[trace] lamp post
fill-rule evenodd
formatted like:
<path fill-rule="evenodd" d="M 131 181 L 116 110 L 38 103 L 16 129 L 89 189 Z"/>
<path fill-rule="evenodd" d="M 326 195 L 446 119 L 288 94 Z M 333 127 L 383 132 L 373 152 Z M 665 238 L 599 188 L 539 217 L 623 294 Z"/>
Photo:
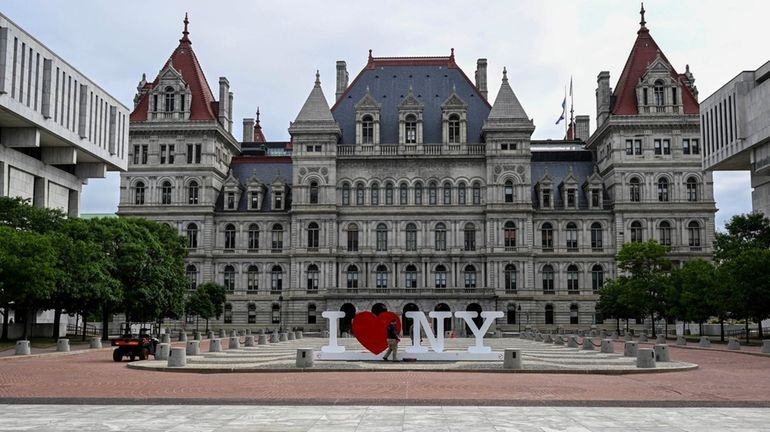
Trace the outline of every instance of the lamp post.
<path fill-rule="evenodd" d="M 518 328 L 519 334 L 521 331 L 521 305 L 518 305 L 517 308 L 517 316 Z"/>
<path fill-rule="evenodd" d="M 282 328 L 284 323 L 283 320 L 283 302 L 284 298 L 281 294 L 279 297 L 279 334 L 283 330 Z"/>

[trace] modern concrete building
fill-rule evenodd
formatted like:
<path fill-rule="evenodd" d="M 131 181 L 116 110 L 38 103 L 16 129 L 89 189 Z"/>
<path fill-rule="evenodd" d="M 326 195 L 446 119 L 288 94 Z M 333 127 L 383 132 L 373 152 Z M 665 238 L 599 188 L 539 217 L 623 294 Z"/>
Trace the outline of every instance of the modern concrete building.
<path fill-rule="evenodd" d="M 34 206 L 59 209 L 71 216 L 78 216 L 82 185 L 90 178 L 104 178 L 107 171 L 126 170 L 129 109 L 6 17 L 0 13 L 0 196 L 15 196 L 29 199 Z"/>
<path fill-rule="evenodd" d="M 756 70 L 742 72 L 701 103 L 701 127 L 704 152 L 703 166 L 707 170 L 749 170 L 751 174 L 752 200 L 753 210 L 770 216 L 770 81 L 770 61 Z"/>

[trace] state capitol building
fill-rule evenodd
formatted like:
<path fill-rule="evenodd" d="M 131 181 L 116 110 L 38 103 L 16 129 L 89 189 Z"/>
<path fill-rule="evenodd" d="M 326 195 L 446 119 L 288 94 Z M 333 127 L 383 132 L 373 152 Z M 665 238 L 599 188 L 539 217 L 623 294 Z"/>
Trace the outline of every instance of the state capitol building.
<path fill-rule="evenodd" d="M 346 332 L 356 311 L 504 311 L 507 316 L 497 321 L 497 330 L 515 330 L 522 326 L 587 328 L 604 320 L 595 306 L 603 281 L 617 276 L 614 257 L 623 243 L 653 239 L 670 246 L 673 262 L 712 257 L 715 206 L 711 174 L 702 169 L 698 95 L 689 68 L 679 74 L 652 37 L 642 16 L 636 39 L 613 89 L 609 72 L 598 72 L 596 95 L 596 130 L 589 134 L 589 116 L 576 116 L 565 139 L 540 141 L 530 139 L 535 127 L 504 71 L 488 72 L 486 59 L 479 59 L 472 79 L 456 64 L 454 53 L 441 57 L 374 57 L 370 51 L 367 63 L 350 83 L 346 63 L 338 60 L 335 91 L 330 105 L 317 74 L 308 80 L 309 95 L 289 128 L 290 142 L 267 141 L 258 119 L 244 119 L 242 141 L 233 137 L 233 98 L 227 78 L 219 78 L 218 98 L 212 91 L 191 45 L 187 20 L 179 44 L 153 81 L 141 80 L 130 116 L 128 170 L 121 174 L 119 216 L 143 217 L 171 225 L 187 240 L 186 271 L 192 287 L 211 280 L 224 285 L 229 293 L 223 316 L 213 327 L 294 327 L 310 331 L 327 328 L 322 310 L 343 310 L 347 314 L 340 327 Z M 464 335 L 464 326 L 448 318 L 445 327 Z M 490 84 L 500 88 L 494 101 L 488 99 L 488 74 Z"/>

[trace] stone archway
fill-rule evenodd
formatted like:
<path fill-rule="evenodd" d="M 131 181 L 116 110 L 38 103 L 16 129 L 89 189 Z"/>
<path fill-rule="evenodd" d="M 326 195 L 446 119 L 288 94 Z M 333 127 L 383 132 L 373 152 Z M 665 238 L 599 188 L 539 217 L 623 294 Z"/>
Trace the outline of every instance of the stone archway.
<path fill-rule="evenodd" d="M 477 303 L 471 303 L 466 307 L 466 311 L 473 311 L 479 314 L 477 317 L 473 318 L 473 321 L 478 329 L 483 323 L 483 319 L 480 315 L 482 311 L 482 307 Z M 473 334 L 469 326 L 465 323 L 465 330 L 466 336 L 470 336 Z"/>
<path fill-rule="evenodd" d="M 350 303 L 346 303 L 341 306 L 340 311 L 345 312 L 345 316 L 340 320 L 339 325 L 339 329 L 340 333 L 345 332 L 352 333 L 352 321 L 356 314 L 356 309 L 354 305 Z"/>
<path fill-rule="evenodd" d="M 440 303 L 435 306 L 434 310 L 437 311 L 447 312 L 451 312 L 450 306 L 445 303 Z M 452 331 L 452 318 L 450 317 L 444 319 L 444 331 Z M 438 328 L 437 323 L 437 319 L 433 319 L 433 326 L 434 332 Z"/>
<path fill-rule="evenodd" d="M 410 311 L 419 311 L 419 307 L 413 303 L 408 303 L 403 307 L 402 314 L 402 335 L 406 336 L 411 334 L 411 330 L 413 326 L 413 318 L 406 318 L 406 313 Z"/>
<path fill-rule="evenodd" d="M 376 303 L 371 307 L 371 312 L 376 316 L 377 316 L 383 312 L 388 311 L 388 310 L 387 306 L 383 303 Z"/>

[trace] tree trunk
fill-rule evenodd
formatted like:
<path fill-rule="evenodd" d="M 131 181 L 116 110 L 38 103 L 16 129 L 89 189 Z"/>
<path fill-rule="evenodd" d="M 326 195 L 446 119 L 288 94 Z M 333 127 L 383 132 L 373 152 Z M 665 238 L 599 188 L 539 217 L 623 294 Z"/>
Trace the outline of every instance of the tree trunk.
<path fill-rule="evenodd" d="M 763 330 L 762 325 L 762 319 L 758 320 L 758 337 L 760 341 L 764 340 Z"/>
<path fill-rule="evenodd" d="M 24 340 L 28 340 L 28 336 L 31 332 L 31 324 L 33 313 L 31 309 L 26 309 L 25 312 L 25 321 L 23 327 L 23 338 Z"/>
<path fill-rule="evenodd" d="M 616 321 L 617 334 L 618 333 L 620 333 L 620 320 L 622 319 L 618 318 Z"/>
<path fill-rule="evenodd" d="M 629 327 L 630 319 L 626 319 L 625 332 L 628 333 L 629 329 Z"/>
<path fill-rule="evenodd" d="M 654 313 L 653 314 L 652 312 L 651 317 L 652 336 L 654 338 L 656 338 L 656 325 Z"/>
<path fill-rule="evenodd" d="M 724 322 L 724 318 L 720 318 L 720 340 L 723 344 L 725 340 Z"/>
<path fill-rule="evenodd" d="M 103 306 L 102 311 L 102 340 L 106 341 L 107 340 L 109 339 L 109 312 L 107 308 Z"/>
<path fill-rule="evenodd" d="M 209 330 L 209 320 L 210 319 L 206 318 L 206 330 L 207 334 Z"/>
<path fill-rule="evenodd" d="M 84 312 L 81 312 L 83 324 L 82 341 L 85 341 L 86 339 L 87 324 L 86 315 Z"/>
<path fill-rule="evenodd" d="M 52 336 L 55 340 L 59 338 L 59 330 L 61 318 L 62 308 L 59 307 L 54 309 L 54 319 L 52 332 Z"/>
<path fill-rule="evenodd" d="M 749 318 L 746 318 L 745 321 L 746 340 L 746 342 L 747 346 L 748 345 L 750 340 L 750 336 L 749 331 L 750 331 L 749 324 Z"/>
<path fill-rule="evenodd" d="M 2 333 L 0 336 L 0 340 L 5 341 L 9 340 L 8 339 L 9 314 L 10 312 L 10 304 L 5 302 L 4 306 L 3 323 Z"/>
<path fill-rule="evenodd" d="M 699 336 L 703 335 L 703 321 L 700 321 L 699 324 Z"/>
<path fill-rule="evenodd" d="M 667 339 L 668 331 L 668 319 L 664 319 L 664 334 Z"/>

